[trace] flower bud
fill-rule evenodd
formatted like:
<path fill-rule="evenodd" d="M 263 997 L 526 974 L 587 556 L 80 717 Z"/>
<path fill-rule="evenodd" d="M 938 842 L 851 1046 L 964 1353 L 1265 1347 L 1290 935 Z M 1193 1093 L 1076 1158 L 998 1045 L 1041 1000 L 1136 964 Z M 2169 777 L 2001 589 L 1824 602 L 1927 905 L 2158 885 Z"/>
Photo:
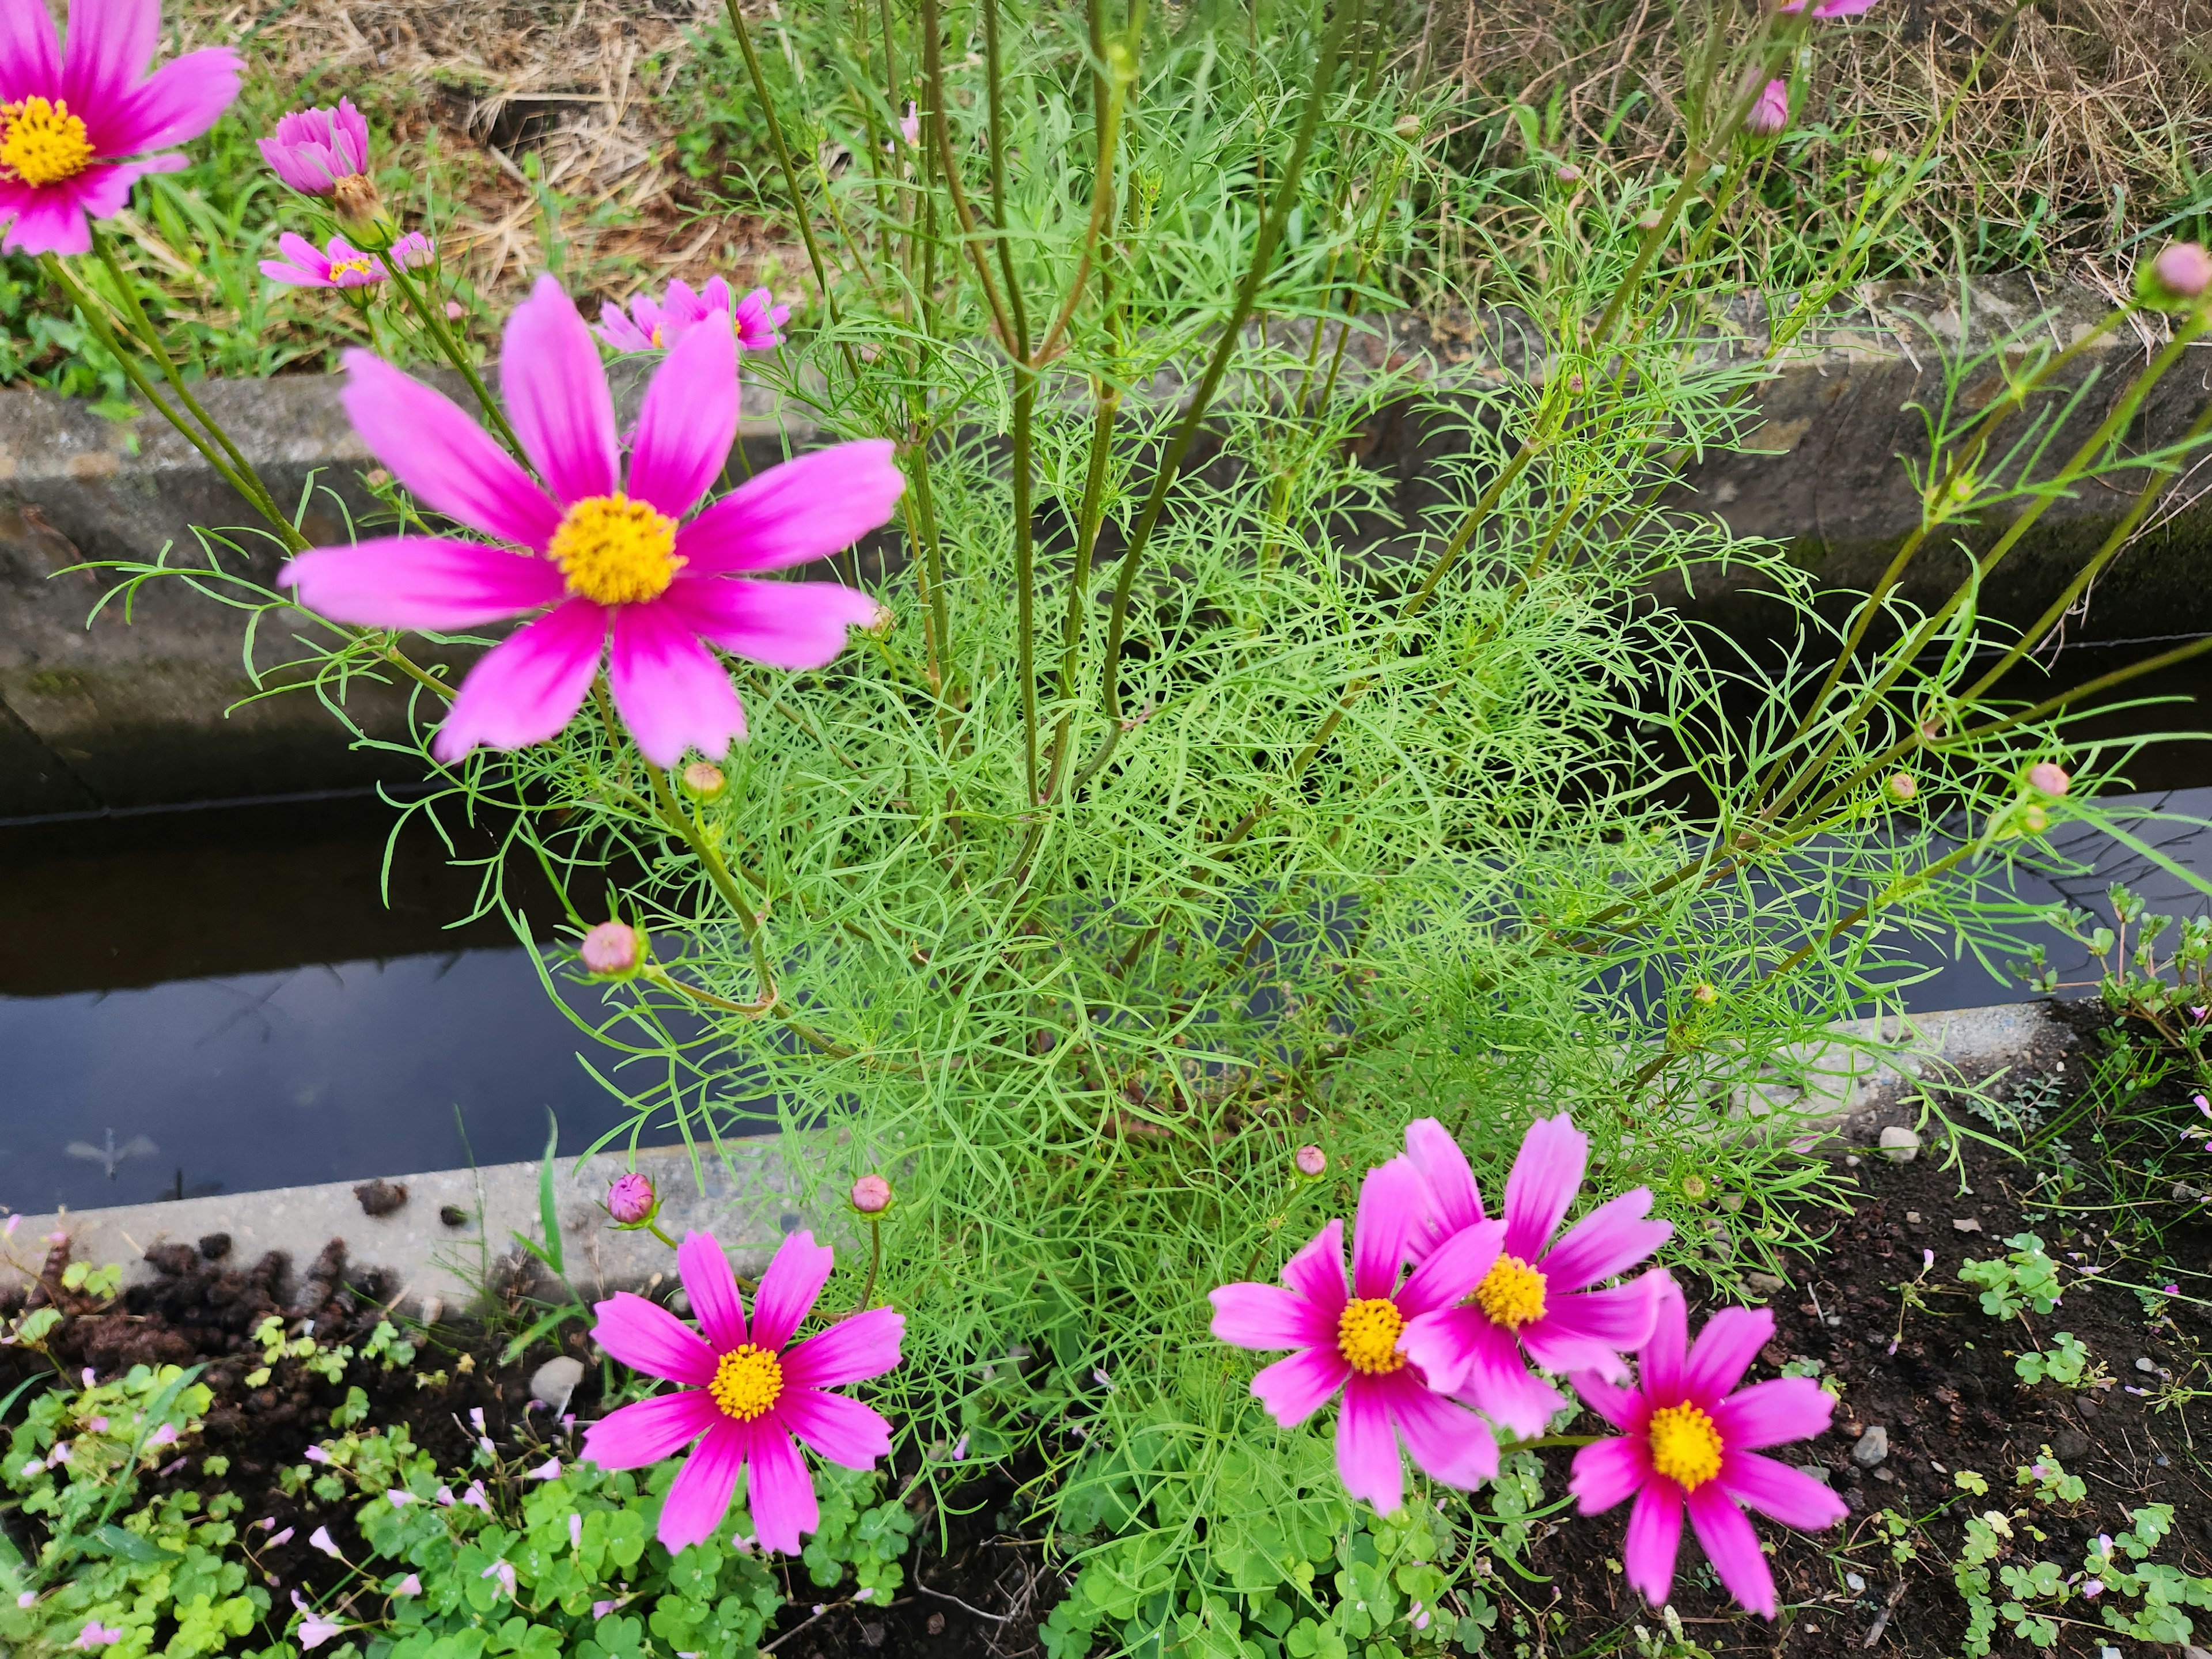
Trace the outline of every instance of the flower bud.
<path fill-rule="evenodd" d="M 2039 805 L 2031 804 L 2022 811 L 2021 821 L 2022 829 L 2027 834 L 2040 834 L 2048 828 L 2049 817 L 2047 811 Z"/>
<path fill-rule="evenodd" d="M 1663 216 L 1658 209 L 1650 209 L 1639 215 L 1635 222 L 1638 230 L 1647 234 L 1656 231 L 1663 222 Z"/>
<path fill-rule="evenodd" d="M 444 309 L 446 317 L 449 322 L 460 321 L 467 313 L 465 309 L 458 301 L 449 301 L 446 302 Z"/>
<path fill-rule="evenodd" d="M 1400 117 L 1394 124 L 1393 131 L 1401 139 L 1410 141 L 1419 137 L 1422 129 L 1421 118 L 1417 115 L 1410 112 Z"/>
<path fill-rule="evenodd" d="M 2046 761 L 2036 763 L 2028 771 L 2027 780 L 2030 787 L 2045 795 L 2055 798 L 2063 798 L 2068 793 L 2070 785 L 2070 778 L 2068 773 L 2054 763 Z"/>
<path fill-rule="evenodd" d="M 688 793 L 703 802 L 712 802 L 724 793 L 726 784 L 726 775 L 720 768 L 708 762 L 693 762 L 684 768 L 680 780 Z"/>
<path fill-rule="evenodd" d="M 851 1201 L 854 1209 L 863 1215 L 871 1216 L 879 1215 L 890 1208 L 893 1195 L 890 1185 L 882 1175 L 871 1173 L 856 1179 L 851 1190 Z"/>
<path fill-rule="evenodd" d="M 1699 1174 L 1686 1174 L 1680 1181 L 1680 1190 L 1685 1198 L 1693 1203 L 1703 1202 L 1711 1194 L 1710 1183 Z"/>
<path fill-rule="evenodd" d="M 1886 168 L 1893 158 L 1890 151 L 1885 147 L 1878 147 L 1869 152 L 1866 159 L 1870 168 L 1878 171 Z"/>
<path fill-rule="evenodd" d="M 1583 177 L 1583 169 L 1571 162 L 1561 164 L 1555 171 L 1554 179 L 1559 185 L 1571 187 L 1579 184 Z"/>
<path fill-rule="evenodd" d="M 1299 1173 L 1309 1178 L 1319 1178 L 1326 1173 L 1328 1164 L 1326 1153 L 1316 1145 L 1308 1144 L 1299 1147 L 1294 1154 L 1294 1164 Z"/>
<path fill-rule="evenodd" d="M 1885 786 L 1887 792 L 1893 799 L 1900 804 L 1908 804 L 1917 797 L 1917 784 L 1910 773 L 1900 771 L 1890 776 Z"/>
<path fill-rule="evenodd" d="M 1756 137 L 1771 137 L 1783 131 L 1789 125 L 1790 106 L 1788 82 L 1778 78 L 1767 82 L 1745 118 L 1746 131 Z"/>
<path fill-rule="evenodd" d="M 658 1204 L 653 1184 L 647 1176 L 634 1170 L 617 1176 L 609 1188 L 605 1206 L 615 1222 L 626 1226 L 640 1224 L 650 1220 L 657 1211 Z"/>
<path fill-rule="evenodd" d="M 2179 242 L 2169 245 L 2153 260 L 2138 283 L 2139 297 L 2147 304 L 2161 308 L 2179 309 L 2186 307 L 2203 299 L 2212 288 L 2212 255 L 2201 245 L 2191 242 Z"/>
<path fill-rule="evenodd" d="M 626 975 L 635 971 L 644 957 L 644 936 L 638 931 L 615 920 L 594 926 L 584 936 L 580 946 L 580 956 L 586 969 L 592 974 L 608 976 Z"/>
<path fill-rule="evenodd" d="M 1711 1006 L 1718 1001 L 1718 991 L 1711 982 L 1700 982 L 1692 992 L 1692 1000 L 1702 1006 Z"/>

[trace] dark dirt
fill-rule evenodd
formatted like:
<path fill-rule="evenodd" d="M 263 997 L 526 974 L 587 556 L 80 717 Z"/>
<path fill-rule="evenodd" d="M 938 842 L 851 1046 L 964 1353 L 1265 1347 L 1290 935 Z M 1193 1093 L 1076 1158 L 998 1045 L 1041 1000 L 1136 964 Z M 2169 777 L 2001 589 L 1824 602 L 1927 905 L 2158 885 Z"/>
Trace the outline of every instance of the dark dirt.
<path fill-rule="evenodd" d="M 1962 1139 L 1960 1170 L 1931 1149 L 1902 1165 L 1873 1150 L 1882 1127 L 1914 1124 L 1917 1106 L 1909 1102 L 1853 1121 L 1835 1171 L 1857 1189 L 1848 1215 L 1807 1213 L 1802 1223 L 1828 1246 L 1789 1261 L 1790 1289 L 1771 1297 L 1778 1330 L 1748 1380 L 1774 1376 L 1791 1359 L 1816 1358 L 1844 1388 L 1831 1431 L 1817 1442 L 1776 1449 L 1786 1462 L 1822 1465 L 1852 1511 L 1843 1528 L 1811 1537 L 1761 1521 L 1784 1611 L 1773 1626 L 1733 1610 L 1686 1532 L 1674 1596 L 1687 1638 L 1713 1652 L 1816 1656 L 1862 1650 L 1923 1659 L 1957 1655 L 1966 1610 L 1949 1577 L 1966 1516 L 2025 1502 L 2014 1473 L 2048 1449 L 2089 1487 L 2086 1503 L 2042 1511 L 2043 1545 L 2026 1537 L 1991 1567 L 2049 1559 L 2073 1574 L 2092 1538 L 2124 1530 L 2130 1508 L 2160 1501 L 2175 1508 L 2176 1527 L 2152 1559 L 2212 1575 L 2212 1444 L 2198 1437 L 2212 1417 L 2201 1403 L 2154 1409 L 2163 1367 L 2175 1384 L 2212 1389 L 2212 1310 L 2173 1300 L 2170 1323 L 2154 1328 L 2133 1291 L 2071 1271 L 2102 1266 L 2114 1280 L 2144 1283 L 2142 1265 L 2124 1260 L 2108 1195 L 2090 1189 L 2070 1195 L 2085 1213 L 2061 1215 L 2021 1196 L 2036 1177 L 2027 1165 Z M 1530 1566 L 1552 1577 L 1564 1623 L 1544 1651 L 1561 1655 L 1613 1651 L 1624 1626 L 1658 1624 L 1610 1563 L 1620 1555 L 1626 1510 L 1559 1527 L 1533 1550 Z M 1978 1291 L 1956 1278 L 1963 1261 L 2003 1256 L 2010 1235 L 2033 1232 L 2063 1268 L 2063 1298 L 2050 1315 L 2003 1324 L 1980 1311 Z M 2075 1333 L 2112 1377 L 2110 1388 L 2074 1390 L 2020 1382 L 2011 1355 L 2049 1344 L 2057 1331 Z M 2107 1644 L 2130 1656 L 2157 1650 L 2103 1627 L 2094 1604 L 2075 1600 L 2056 1649 L 2035 1650 L 2000 1625 L 1996 1653 L 2049 1652 L 2091 1659 Z M 2212 1234 L 2185 1200 L 2166 1205 L 2165 1249 L 2192 1272 L 2184 1294 L 2207 1298 Z M 1899 1566 L 1875 1518 L 1887 1510 L 1917 1522 L 1950 1504 L 1925 1527 L 1917 1559 Z M 1923 1250 L 1935 1252 L 1925 1308 L 1911 1312 L 1895 1350 L 1903 1284 L 1920 1274 Z M 1889 1455 L 1865 1471 L 1850 1455 L 1862 1432 L 1885 1427 Z M 1719 1297 L 1681 1274 L 1691 1291 L 1692 1331 Z M 1952 1479 L 1962 1468 L 1985 1477 L 1990 1494 L 1969 1499 Z M 1564 1492 L 1570 1452 L 1548 1453 L 1551 1492 Z M 2173 1123 L 2190 1113 L 2185 1088 L 2175 1092 Z M 2076 1087 L 2084 1067 L 2077 1049 L 2068 1082 Z M 1957 1231 L 1955 1219 L 1979 1222 L 1978 1233 Z"/>

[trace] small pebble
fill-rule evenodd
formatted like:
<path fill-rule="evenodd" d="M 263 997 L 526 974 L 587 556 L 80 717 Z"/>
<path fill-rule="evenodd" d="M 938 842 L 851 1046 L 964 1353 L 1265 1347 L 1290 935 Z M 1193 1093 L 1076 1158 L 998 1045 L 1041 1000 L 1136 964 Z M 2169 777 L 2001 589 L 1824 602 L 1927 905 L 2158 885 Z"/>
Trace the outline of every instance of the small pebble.
<path fill-rule="evenodd" d="M 1847 1168 L 1854 1169 L 1860 1168 L 1863 1160 L 1856 1155 L 1847 1155 L 1844 1161 Z"/>
<path fill-rule="evenodd" d="M 1908 1224 L 1914 1225 L 1923 1224 L 1923 1218 L 1920 1212 L 1915 1211 L 1906 1211 L 1905 1218 Z"/>
<path fill-rule="evenodd" d="M 1863 1592 L 1866 1587 L 1866 1582 L 1863 1577 L 1856 1572 L 1847 1572 L 1845 1576 L 1846 1585 L 1854 1593 Z"/>
<path fill-rule="evenodd" d="M 1954 1231 L 1963 1233 L 1980 1233 L 1983 1230 L 1979 1218 L 1954 1218 L 1952 1224 Z"/>
<path fill-rule="evenodd" d="M 534 1372 L 530 1380 L 529 1388 L 532 1397 L 550 1407 L 556 1414 L 565 1412 L 585 1370 L 580 1361 L 565 1355 L 549 1359 Z"/>
<path fill-rule="evenodd" d="M 352 1190 L 364 1214 L 373 1218 L 380 1218 L 393 1213 L 406 1204 L 409 1188 L 403 1183 L 392 1183 L 379 1178 L 355 1186 Z"/>
<path fill-rule="evenodd" d="M 2158 1368 L 2154 1361 L 2146 1357 L 2137 1357 L 2134 1362 L 2134 1368 L 2138 1371 L 2149 1374 L 2156 1374 Z"/>
<path fill-rule="evenodd" d="M 1875 1425 L 1866 1429 L 1851 1449 L 1851 1459 L 1863 1468 L 1872 1468 L 1885 1461 L 1889 1452 L 1886 1426 Z"/>
<path fill-rule="evenodd" d="M 1874 1478 L 1883 1482 L 1894 1482 L 1897 1477 L 1892 1469 L 1886 1466 L 1874 1470 Z"/>
<path fill-rule="evenodd" d="M 2090 1396 L 2083 1395 L 2076 1398 L 2075 1404 L 2076 1411 L 2086 1419 L 2094 1420 L 2099 1413 L 2100 1407 Z"/>
<path fill-rule="evenodd" d="M 1785 1281 L 1778 1276 L 1763 1272 L 1750 1272 L 1744 1276 L 1747 1287 L 1760 1294 L 1770 1296 L 1779 1294 L 1786 1288 Z"/>
<path fill-rule="evenodd" d="M 945 1618 L 942 1613 L 932 1611 L 926 1622 L 926 1630 L 927 1634 L 933 1637 L 941 1635 L 945 1628 Z"/>
<path fill-rule="evenodd" d="M 1897 1164 L 1909 1164 L 1916 1158 L 1921 1148 L 1920 1136 L 1911 1128 L 1900 1127 L 1892 1127 L 1881 1130 L 1878 1143 L 1884 1157 Z"/>

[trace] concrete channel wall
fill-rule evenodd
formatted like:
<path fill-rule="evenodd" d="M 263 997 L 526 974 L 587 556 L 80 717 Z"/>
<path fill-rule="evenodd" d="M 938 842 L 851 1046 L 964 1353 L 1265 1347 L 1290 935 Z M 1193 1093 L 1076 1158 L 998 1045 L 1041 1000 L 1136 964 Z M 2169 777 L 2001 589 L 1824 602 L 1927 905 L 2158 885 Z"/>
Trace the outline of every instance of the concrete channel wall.
<path fill-rule="evenodd" d="M 386 1213 L 369 1215 L 356 1183 L 333 1183 L 21 1218 L 0 1252 L 0 1287 L 23 1282 L 56 1238 L 67 1237 L 75 1260 L 125 1265 L 127 1283 L 153 1276 L 145 1254 L 155 1246 L 223 1236 L 231 1254 L 249 1261 L 272 1249 L 288 1253 L 297 1273 L 333 1238 L 343 1239 L 355 1268 L 385 1268 L 399 1285 L 393 1305 L 413 1317 L 465 1313 L 501 1258 L 515 1255 L 514 1237 L 541 1237 L 538 1164 L 517 1163 L 471 1170 L 392 1174 L 406 1200 Z M 1739 1122 L 1781 1126 L 1787 1134 L 1862 1133 L 1869 1115 L 1898 1109 L 1923 1083 L 1974 1088 L 2006 1074 L 2020 1079 L 2062 1065 L 2072 1033 L 2034 1002 L 1845 1024 L 1739 1093 Z M 665 1200 L 660 1224 L 674 1238 L 692 1227 L 714 1231 L 749 1273 L 757 1273 L 784 1235 L 803 1226 L 842 1248 L 856 1226 L 842 1203 L 811 1211 L 800 1197 L 805 1184 L 775 1136 L 727 1143 L 724 1158 L 702 1146 L 696 1164 L 683 1147 L 648 1148 L 635 1158 Z M 647 1233 L 614 1231 L 599 1201 L 627 1159 L 607 1153 L 556 1165 L 556 1212 L 569 1282 L 589 1299 L 672 1273 L 671 1253 Z"/>
<path fill-rule="evenodd" d="M 246 616 L 167 580 L 139 588 L 125 612 L 112 573 L 57 574 L 91 560 L 203 561 L 193 526 L 240 525 L 251 517 L 196 453 L 155 416 L 118 424 L 41 391 L 0 391 L 0 818 L 349 787 L 392 775 L 404 760 L 349 746 L 312 692 L 240 704 L 255 689 L 240 652 Z M 2069 344 L 2110 308 L 2103 296 L 2017 278 L 1977 283 L 1965 295 L 1943 287 L 1873 286 L 1810 331 L 1761 392 L 1752 453 L 1717 453 L 1689 465 L 1671 510 L 1720 514 L 1737 534 L 1775 538 L 1826 588 L 1865 589 L 1918 518 L 1917 497 L 1901 458 L 1925 456 L 1921 404 L 1942 395 L 1942 356 L 1983 349 L 2017 330 Z M 204 399 L 286 502 L 306 498 L 308 536 L 333 540 L 377 510 L 359 475 L 373 464 L 343 419 L 334 377 L 208 385 Z M 2212 508 L 2183 491 L 2183 506 L 2154 524 L 2100 584 L 2075 638 L 2131 638 L 2212 629 L 2212 592 L 2193 557 L 2212 545 Z M 1527 319 L 1504 313 L 1430 326 L 1413 319 L 1382 319 L 1353 337 L 1354 371 L 1411 364 L 1482 382 L 1545 372 L 1545 344 Z M 2134 481 L 2123 477 L 2058 501 L 2010 559 L 1988 608 L 2021 623 L 2040 611 L 2125 509 Z M 1409 520 L 1430 497 L 1430 463 L 1456 444 L 1459 416 L 1403 401 L 1383 408 L 1357 441 L 1362 459 L 1397 479 L 1397 515 Z M 1789 614 L 1747 589 L 1741 574 L 1717 570 L 1659 596 L 1743 634 L 1774 629 Z M 2138 447 L 2172 440 L 2212 398 L 2212 343 L 2193 349 L 2135 422 Z M 2061 453 L 2097 423 L 2150 341 L 2124 328 L 2084 357 L 2098 378 L 2060 435 Z M 742 443 L 755 466 L 813 441 L 811 428 L 780 416 L 763 391 L 750 386 Z M 1714 319 L 1701 352 L 1723 360 L 1765 351 L 1764 306 L 1746 299 Z M 352 692 L 348 708 L 372 737 L 404 732 L 411 697 L 398 684 Z M 294 655 L 303 618 L 281 610 L 259 618 L 256 664 L 264 670 Z M 1923 558 L 1904 597 L 1923 601 L 1950 589 L 1965 556 L 1948 547 Z M 233 532 L 228 565 L 265 584 L 280 562 L 267 538 Z M 1965 378 L 1969 407 L 2002 387 L 1994 361 Z M 1990 523 L 1960 538 L 1984 546 L 2002 526 Z M 862 567 L 896 568 L 893 549 Z M 90 629 L 85 617 L 105 595 L 109 605 Z"/>

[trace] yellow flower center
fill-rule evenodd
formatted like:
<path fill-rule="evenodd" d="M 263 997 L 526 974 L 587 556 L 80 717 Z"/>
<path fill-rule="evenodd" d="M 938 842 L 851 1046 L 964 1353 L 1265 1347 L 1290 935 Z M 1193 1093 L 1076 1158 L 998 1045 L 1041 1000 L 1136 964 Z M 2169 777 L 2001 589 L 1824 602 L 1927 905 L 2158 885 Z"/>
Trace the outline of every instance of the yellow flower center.
<path fill-rule="evenodd" d="M 550 553 L 562 570 L 569 592 L 602 605 L 635 604 L 653 599 L 665 592 L 684 562 L 674 555 L 677 523 L 648 505 L 617 495 L 583 499 L 571 507 L 550 540 Z"/>
<path fill-rule="evenodd" d="M 61 182 L 83 171 L 94 159 L 84 120 L 69 112 L 66 102 L 32 95 L 16 103 L 0 105 L 0 175 L 10 174 L 33 187 Z"/>
<path fill-rule="evenodd" d="M 1690 1492 L 1719 1474 L 1723 1443 L 1711 1418 L 1698 1407 L 1686 1402 L 1654 1411 L 1647 1427 L 1652 1468 Z"/>
<path fill-rule="evenodd" d="M 1517 1257 L 1501 1254 L 1475 1291 L 1474 1298 L 1492 1322 L 1511 1331 L 1543 1317 L 1547 1305 L 1547 1284 L 1543 1274 Z"/>
<path fill-rule="evenodd" d="M 652 331 L 649 344 L 657 349 L 663 346 L 663 332 L 661 325 L 656 324 Z"/>
<path fill-rule="evenodd" d="M 331 279 L 335 281 L 343 275 L 350 274 L 374 275 L 376 271 L 376 263 L 372 256 L 362 255 L 353 258 L 333 262 L 331 267 Z"/>
<path fill-rule="evenodd" d="M 748 1343 L 721 1355 L 708 1392 L 716 1407 L 730 1418 L 750 1421 L 767 1413 L 776 1402 L 783 1389 L 783 1371 L 776 1355 Z"/>
<path fill-rule="evenodd" d="M 1395 1351 L 1405 1322 L 1395 1304 L 1387 1298 L 1356 1298 L 1347 1302 L 1340 1316 L 1338 1346 L 1342 1357 L 1355 1370 L 1371 1375 L 1395 1372 L 1407 1362 Z"/>

